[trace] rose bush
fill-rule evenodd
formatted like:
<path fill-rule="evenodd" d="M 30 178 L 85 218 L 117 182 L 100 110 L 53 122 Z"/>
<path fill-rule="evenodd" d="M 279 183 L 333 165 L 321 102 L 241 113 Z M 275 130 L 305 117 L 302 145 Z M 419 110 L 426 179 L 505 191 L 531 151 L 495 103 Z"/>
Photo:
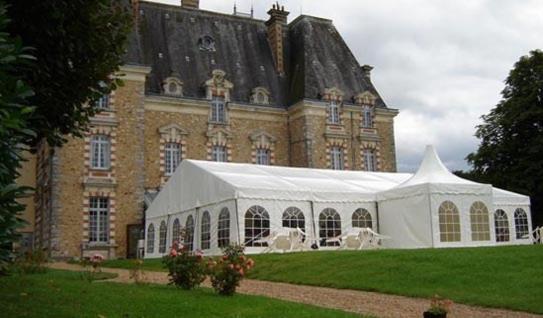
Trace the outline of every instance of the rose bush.
<path fill-rule="evenodd" d="M 207 265 L 209 274 L 213 287 L 219 294 L 229 296 L 234 294 L 241 281 L 249 270 L 254 266 L 254 261 L 244 255 L 244 248 L 236 245 L 232 245 L 223 249 L 223 256 L 217 260 L 210 259 Z"/>
<path fill-rule="evenodd" d="M 169 271 L 169 275 L 170 283 L 187 290 L 193 289 L 201 284 L 205 280 L 206 274 L 206 268 L 203 259 L 203 255 L 201 251 L 197 251 L 193 253 L 187 249 L 184 245 L 177 242 L 174 242 L 169 254 L 169 255 L 164 256 L 162 261 Z"/>

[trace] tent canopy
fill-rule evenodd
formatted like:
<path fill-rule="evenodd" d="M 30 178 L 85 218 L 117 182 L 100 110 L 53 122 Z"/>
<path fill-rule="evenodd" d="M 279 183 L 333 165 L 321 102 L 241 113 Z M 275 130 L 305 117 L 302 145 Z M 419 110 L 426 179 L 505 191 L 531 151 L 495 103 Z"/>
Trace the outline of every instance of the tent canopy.
<path fill-rule="evenodd" d="M 376 193 L 392 188 L 410 178 L 413 174 L 403 173 L 394 173 L 328 170 L 230 163 L 221 163 L 208 161 L 184 160 L 146 212 L 150 216 L 164 215 L 186 211 L 199 207 L 237 198 L 300 201 L 327 202 L 374 202 Z"/>
<path fill-rule="evenodd" d="M 378 200 L 396 199 L 426 194 L 461 194 L 490 195 L 492 192 L 492 185 L 478 183 L 461 178 L 453 174 L 447 169 L 438 156 L 433 146 L 428 145 L 426 148 L 423 160 L 417 172 L 410 178 L 387 191 L 384 191 L 378 195 Z"/>

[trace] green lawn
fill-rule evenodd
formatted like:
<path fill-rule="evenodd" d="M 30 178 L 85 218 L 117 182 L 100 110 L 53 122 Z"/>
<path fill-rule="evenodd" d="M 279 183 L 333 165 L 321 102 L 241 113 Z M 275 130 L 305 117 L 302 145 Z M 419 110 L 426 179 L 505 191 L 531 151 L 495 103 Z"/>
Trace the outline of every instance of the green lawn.
<path fill-rule="evenodd" d="M 293 253 L 289 254 L 270 254 L 253 256 L 257 264 L 250 274 L 250 278 L 300 284 L 364 290 L 419 297 L 429 297 L 436 294 L 452 299 L 456 302 L 526 311 L 543 314 L 543 246 L 512 246 L 479 248 L 400 250 L 389 250 Z M 163 270 L 160 260 L 150 260 L 144 264 L 148 270 Z M 125 261 L 108 262 L 108 266 L 127 267 L 129 263 Z"/>
<path fill-rule="evenodd" d="M 0 277 L 0 305 L 2 317 L 115 317 L 181 317 L 185 318 L 198 317 L 342 317 L 359 317 L 348 313 L 254 296 L 238 295 L 231 297 L 219 296 L 209 289 L 203 288 L 191 291 L 184 291 L 168 285 L 140 285 L 99 282 L 90 283 L 82 280 L 78 272 L 50 271 L 45 274 L 28 275 L 23 277 L 16 275 L 8 277 Z"/>

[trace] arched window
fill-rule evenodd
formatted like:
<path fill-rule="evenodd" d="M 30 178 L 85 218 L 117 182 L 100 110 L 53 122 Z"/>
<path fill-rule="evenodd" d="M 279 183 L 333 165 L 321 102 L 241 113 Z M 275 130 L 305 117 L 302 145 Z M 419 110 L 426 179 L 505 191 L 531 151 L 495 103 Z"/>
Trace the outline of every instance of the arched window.
<path fill-rule="evenodd" d="M 506 212 L 500 209 L 499 209 L 495 211 L 495 225 L 496 241 L 499 242 L 506 242 L 510 241 L 510 237 L 509 224 Z"/>
<path fill-rule="evenodd" d="M 302 211 L 299 209 L 295 207 L 288 207 L 284 212 L 282 218 L 282 226 L 288 228 L 294 228 L 294 229 L 298 228 L 305 232 L 305 218 Z"/>
<path fill-rule="evenodd" d="M 352 227 L 363 228 L 368 228 L 373 229 L 372 219 L 371 215 L 366 209 L 360 208 L 359 207 L 352 215 Z"/>
<path fill-rule="evenodd" d="M 472 237 L 472 241 L 490 241 L 489 213 L 487 207 L 483 202 L 478 201 L 473 203 L 470 209 L 470 218 Z"/>
<path fill-rule="evenodd" d="M 193 215 L 189 215 L 186 221 L 185 229 L 186 231 L 185 235 L 184 244 L 186 248 L 188 251 L 192 251 L 193 249 L 194 235 L 194 220 L 192 216 Z"/>
<path fill-rule="evenodd" d="M 529 235 L 529 227 L 527 215 L 525 211 L 521 208 L 519 208 L 515 210 L 514 215 L 515 224 L 516 238 L 518 239 L 522 239 L 527 238 L 527 235 Z"/>
<path fill-rule="evenodd" d="M 325 208 L 321 213 L 319 217 L 319 230 L 320 246 L 337 246 L 340 244 L 337 242 L 326 242 L 327 239 L 333 238 L 341 235 L 341 220 L 339 215 L 336 210 L 329 208 Z"/>
<path fill-rule="evenodd" d="M 218 247 L 220 248 L 227 247 L 230 243 L 230 213 L 228 209 L 229 208 L 223 208 L 220 213 L 219 215 L 218 226 Z"/>
<path fill-rule="evenodd" d="M 439 218 L 440 242 L 459 242 L 461 239 L 461 230 L 459 213 L 458 209 L 454 203 L 450 201 L 444 201 L 440 206 L 438 212 Z"/>
<path fill-rule="evenodd" d="M 179 219 L 176 218 L 173 223 L 172 232 L 172 243 L 174 242 L 181 243 L 180 238 L 180 228 L 181 230 Z"/>
<path fill-rule="evenodd" d="M 154 253 L 155 237 L 155 231 L 154 226 L 152 223 L 148 226 L 147 233 L 147 254 L 151 254 Z"/>
<path fill-rule="evenodd" d="M 205 211 L 202 216 L 201 231 L 201 250 L 205 250 L 210 248 L 210 242 L 211 236 L 210 232 L 211 230 L 211 226 L 210 215 L 208 211 Z"/>
<path fill-rule="evenodd" d="M 267 246 L 267 244 L 258 242 L 257 241 L 265 237 L 269 236 L 270 228 L 269 214 L 263 207 L 257 206 L 253 206 L 246 211 L 245 218 L 245 246 Z"/>
<path fill-rule="evenodd" d="M 165 222 L 163 221 L 162 220 L 159 230 L 159 253 L 165 253 L 166 251 L 166 247 L 167 231 L 167 227 Z"/>

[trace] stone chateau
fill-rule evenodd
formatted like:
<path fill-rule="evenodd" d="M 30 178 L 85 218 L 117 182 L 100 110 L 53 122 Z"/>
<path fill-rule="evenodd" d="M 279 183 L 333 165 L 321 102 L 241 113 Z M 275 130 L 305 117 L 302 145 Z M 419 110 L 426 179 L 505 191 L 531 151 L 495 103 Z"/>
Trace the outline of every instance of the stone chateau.
<path fill-rule="evenodd" d="M 342 169 L 395 172 L 396 166 L 393 121 L 398 111 L 387 106 L 371 82 L 371 67 L 358 62 L 330 20 L 303 15 L 288 23 L 288 12 L 278 4 L 269 9 L 267 21 L 255 19 L 252 13 L 226 14 L 201 10 L 198 0 L 184 0 L 179 6 L 132 0 L 130 5 L 136 21 L 120 76 L 126 84 L 109 96 L 104 96 L 97 105 L 102 111 L 92 119 L 91 128 L 83 139 L 71 138 L 64 147 L 53 149 L 45 144 L 39 145 L 35 158 L 31 158 L 24 170 L 24 182 L 37 188 L 33 202 L 29 202 L 26 216 L 32 225 L 25 230 L 26 244 L 47 251 L 53 258 L 80 257 L 99 251 L 108 257 L 135 257 L 138 241 L 142 236 L 145 209 L 182 159 L 192 159 L 329 169 Z"/>

